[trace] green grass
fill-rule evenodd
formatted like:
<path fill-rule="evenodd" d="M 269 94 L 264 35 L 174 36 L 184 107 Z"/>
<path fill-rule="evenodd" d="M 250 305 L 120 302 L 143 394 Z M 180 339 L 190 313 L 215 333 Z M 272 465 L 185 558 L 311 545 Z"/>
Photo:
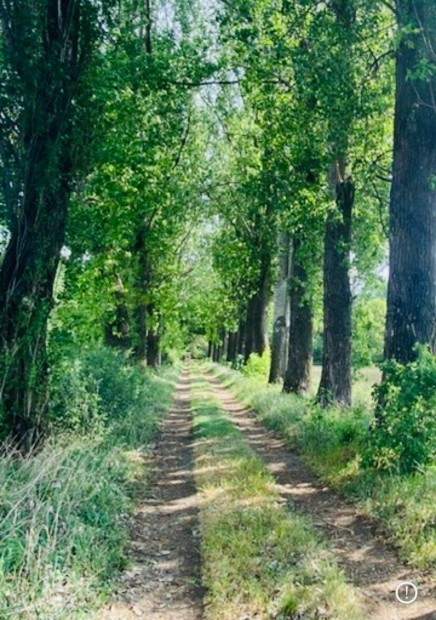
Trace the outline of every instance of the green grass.
<path fill-rule="evenodd" d="M 294 395 L 281 393 L 279 386 L 266 386 L 264 380 L 254 377 L 247 378 L 225 367 L 215 365 L 210 368 L 221 381 L 234 392 L 235 396 L 254 410 L 258 418 L 268 427 L 280 433 L 287 441 L 290 447 L 300 453 L 303 459 L 315 473 L 346 495 L 353 498 L 366 513 L 379 521 L 387 539 L 397 546 L 403 559 L 420 568 L 436 568 L 436 466 L 430 466 L 414 474 L 402 475 L 361 467 L 361 461 L 367 442 L 371 440 L 369 428 L 373 413 L 368 400 L 358 401 L 348 410 L 332 408 L 323 410 L 311 401 Z"/>
<path fill-rule="evenodd" d="M 201 495 L 201 548 L 203 567 L 203 582 L 206 588 L 206 620 L 234 620 L 240 618 L 302 618 L 311 619 L 329 617 L 339 620 L 351 620 L 360 618 L 359 605 L 353 588 L 349 586 L 329 551 L 319 538 L 308 519 L 292 511 L 281 499 L 272 477 L 261 459 L 256 456 L 241 434 L 212 398 L 204 395 L 208 388 L 208 383 L 197 377 L 193 389 L 196 479 Z"/>
<path fill-rule="evenodd" d="M 23 458 L 11 452 L 0 459 L 0 618 L 18 620 L 88 618 L 93 607 L 103 600 L 110 587 L 111 580 L 126 563 L 126 546 L 129 536 L 127 514 L 132 507 L 133 493 L 138 480 L 144 481 L 144 460 L 155 435 L 161 415 L 170 405 L 173 388 L 174 371 L 166 371 L 160 375 L 142 374 L 141 386 L 144 395 L 139 406 L 122 411 L 122 416 L 107 419 L 106 424 L 90 437 L 75 433 L 61 434 L 52 438 L 40 452 Z"/>
<path fill-rule="evenodd" d="M 355 403 L 370 403 L 371 397 L 372 387 L 376 384 L 380 383 L 382 374 L 379 368 L 375 367 L 366 367 L 358 370 L 353 378 L 353 399 Z M 321 365 L 313 365 L 311 375 L 311 395 L 315 397 L 321 377 L 322 367 Z"/>

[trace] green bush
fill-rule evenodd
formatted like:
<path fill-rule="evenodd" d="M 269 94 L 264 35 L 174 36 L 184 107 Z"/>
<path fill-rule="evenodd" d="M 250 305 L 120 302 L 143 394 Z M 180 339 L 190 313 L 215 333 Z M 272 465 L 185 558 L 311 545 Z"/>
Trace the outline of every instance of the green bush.
<path fill-rule="evenodd" d="M 130 366 L 116 351 L 102 348 L 76 355 L 75 360 L 58 367 L 52 378 L 53 402 L 56 408 L 51 417 L 57 431 L 40 451 L 23 457 L 5 447 L 0 461 L 0 618 L 16 618 L 20 620 L 39 618 L 66 620 L 75 617 L 90 617 L 92 607 L 100 602 L 110 580 L 125 563 L 129 531 L 127 515 L 132 506 L 132 492 L 138 483 L 144 484 L 144 458 L 156 433 L 162 412 L 170 407 L 175 371 L 167 368 L 158 374 Z"/>
<path fill-rule="evenodd" d="M 51 380 L 50 422 L 58 429 L 77 431 L 82 430 L 91 430 L 97 432 L 104 426 L 104 414 L 100 405 L 101 400 L 98 391 L 98 385 L 93 376 L 86 373 L 83 361 L 79 356 L 71 360 L 65 361 L 54 370 Z"/>
<path fill-rule="evenodd" d="M 98 347 L 92 350 L 77 352 L 75 356 L 62 362 L 55 371 L 52 378 L 51 403 L 51 421 L 58 430 L 89 431 L 97 432 L 108 426 L 109 422 L 127 420 L 133 415 L 150 410 L 148 401 L 150 389 L 150 374 L 140 367 L 129 363 L 119 351 L 105 347 Z"/>
<path fill-rule="evenodd" d="M 381 362 L 383 358 L 384 338 L 384 330 L 386 310 L 386 302 L 384 298 L 368 298 L 364 295 L 359 298 L 353 309 L 353 368 L 360 368 L 377 364 Z"/>
<path fill-rule="evenodd" d="M 381 410 L 378 423 L 375 422 L 366 453 L 364 463 L 380 469 L 396 470 L 400 473 L 410 472 L 432 461 L 436 456 L 436 356 L 425 350 L 420 348 L 416 361 L 403 365 L 391 360 L 384 365 L 385 381 L 375 388 L 375 394 L 380 404 Z"/>
<path fill-rule="evenodd" d="M 306 415 L 302 417 L 295 432 L 298 448 L 317 472 L 322 474 L 327 467 L 333 479 L 337 475 L 342 475 L 344 466 L 351 462 L 360 454 L 366 443 L 368 432 L 370 413 L 362 406 L 356 406 L 346 409 L 332 407 L 327 410 L 315 404 L 307 405 Z"/>
<path fill-rule="evenodd" d="M 189 351 L 194 359 L 206 359 L 208 351 L 208 342 L 206 338 L 201 335 L 197 335 L 192 341 L 189 346 Z"/>
<path fill-rule="evenodd" d="M 270 349 L 266 349 L 261 356 L 255 353 L 252 353 L 249 358 L 246 365 L 242 369 L 244 376 L 249 377 L 255 377 L 268 379 L 271 360 L 271 356 Z"/>

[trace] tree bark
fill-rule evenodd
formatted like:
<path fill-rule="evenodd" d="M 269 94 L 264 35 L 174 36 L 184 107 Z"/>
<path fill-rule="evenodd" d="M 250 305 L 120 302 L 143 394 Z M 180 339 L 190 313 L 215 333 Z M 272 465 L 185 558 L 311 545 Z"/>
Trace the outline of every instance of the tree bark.
<path fill-rule="evenodd" d="M 147 306 L 147 323 L 148 327 L 146 337 L 146 365 L 156 369 L 160 362 L 160 339 L 159 316 L 155 309 L 154 304 L 150 303 Z"/>
<path fill-rule="evenodd" d="M 352 306 L 352 299 L 349 272 L 349 258 L 351 238 L 352 212 L 355 191 L 352 177 L 347 175 L 344 164 L 339 163 L 337 167 L 336 190 L 336 210 L 328 215 L 326 224 L 324 250 L 324 287 L 323 310 L 324 323 L 323 340 L 323 368 L 317 398 L 323 405 L 335 403 L 348 407 L 351 403 L 352 391 L 352 363 L 351 348 L 352 326 L 351 320 Z"/>
<path fill-rule="evenodd" d="M 212 355 L 212 359 L 214 363 L 218 362 L 219 358 L 219 348 L 217 344 L 215 342 L 213 345 Z"/>
<path fill-rule="evenodd" d="M 269 378 L 269 383 L 274 383 L 283 378 L 286 370 L 286 360 L 288 333 L 289 317 L 289 294 L 290 258 L 290 242 L 288 233 L 280 233 L 278 236 L 278 247 L 279 251 L 278 260 L 278 275 L 274 290 L 274 312 L 273 335 L 271 350 L 271 362 Z"/>
<path fill-rule="evenodd" d="M 145 0 L 146 17 L 145 34 L 145 47 L 147 55 L 151 57 L 152 51 L 152 19 L 151 0 Z"/>
<path fill-rule="evenodd" d="M 226 361 L 232 363 L 232 364 L 235 362 L 237 353 L 237 332 L 229 332 L 228 337 L 228 341 L 227 356 Z"/>
<path fill-rule="evenodd" d="M 135 352 L 135 359 L 140 363 L 146 365 L 147 357 L 147 305 L 144 303 L 137 304 L 134 312 L 134 316 L 136 327 L 136 340 L 134 354 Z"/>
<path fill-rule="evenodd" d="M 390 209 L 390 256 L 385 344 L 385 357 L 405 364 L 415 358 L 415 345 L 419 343 L 426 344 L 435 354 L 436 350 L 436 93 L 436 72 L 429 74 L 426 79 L 421 79 L 416 75 L 423 58 L 435 66 L 436 32 L 436 5 L 431 0 L 397 0 L 397 11 L 400 28 L 409 27 L 403 35 L 397 52 L 396 71 L 396 95 L 394 137 L 393 181 L 391 190 Z"/>
<path fill-rule="evenodd" d="M 153 329 L 149 329 L 147 336 L 147 365 L 153 368 L 157 368 L 160 364 L 160 336 L 159 331 L 155 328 L 151 328 Z"/>
<path fill-rule="evenodd" d="M 243 357 L 245 352 L 246 332 L 246 319 L 241 319 L 239 322 L 238 330 L 237 335 L 238 333 L 237 352 L 237 356 L 241 356 Z"/>
<path fill-rule="evenodd" d="M 137 361 L 144 366 L 148 365 L 148 347 L 151 346 L 151 351 L 150 353 L 153 363 L 155 355 L 155 339 L 153 333 L 149 336 L 149 328 L 148 319 L 150 304 L 148 299 L 152 272 L 146 245 L 149 225 L 143 220 L 139 225 L 136 234 L 133 251 L 137 258 L 137 267 L 136 292 L 138 299 L 134 311 L 135 328 L 136 327 L 134 354 Z M 145 0 L 145 47 L 146 57 L 148 61 L 152 60 L 153 47 L 152 42 L 152 21 L 151 0 Z"/>
<path fill-rule="evenodd" d="M 215 360 L 219 363 L 221 361 L 223 349 L 222 332 L 220 328 L 218 331 L 218 339 L 216 357 L 217 359 Z"/>
<path fill-rule="evenodd" d="M 135 286 L 137 298 L 134 310 L 135 332 L 135 342 L 134 351 L 135 359 L 143 365 L 147 365 L 147 344 L 148 324 L 149 302 L 148 298 L 151 278 L 151 269 L 148 256 L 146 249 L 146 242 L 147 232 L 146 225 L 142 224 L 137 231 L 134 248 L 134 253 L 137 258 L 137 273 Z"/>
<path fill-rule="evenodd" d="M 262 356 L 268 345 L 267 321 L 268 317 L 268 306 L 270 295 L 270 284 L 269 280 L 270 272 L 270 256 L 265 256 L 262 260 L 257 290 L 248 302 L 245 344 L 245 362 L 247 362 L 252 352 Z"/>
<path fill-rule="evenodd" d="M 227 358 L 228 344 L 228 336 L 227 331 L 224 327 L 220 332 L 220 354 L 219 361 L 222 361 Z"/>
<path fill-rule="evenodd" d="M 107 320 L 104 326 L 104 336 L 106 344 L 111 347 L 127 350 L 131 348 L 132 344 L 131 338 L 130 317 L 128 308 L 126 302 L 126 297 L 123 282 L 118 274 L 116 290 L 114 294 L 115 300 L 115 315 L 111 320 Z"/>
<path fill-rule="evenodd" d="M 11 236 L 0 271 L 0 407 L 3 425 L 21 448 L 27 449 L 44 435 L 48 396 L 47 323 L 53 303 L 53 288 L 65 235 L 68 206 L 78 153 L 78 145 L 74 140 L 76 129 L 72 100 L 76 85 L 89 55 L 90 40 L 83 43 L 81 29 L 85 18 L 80 16 L 81 4 L 72 0 L 48 0 L 43 13 L 34 22 L 35 12 L 31 13 L 24 3 L 11 3 L 1 12 L 3 40 L 2 58 L 16 77 L 17 90 L 23 94 L 23 109 L 18 111 L 13 123 L 20 131 L 18 146 L 14 141 L 15 130 L 8 132 L 6 122 L 10 110 L 2 110 L 1 140 L 4 196 L 8 213 Z M 36 45 L 31 60 L 18 33 Z"/>
<path fill-rule="evenodd" d="M 308 292 L 308 274 L 305 268 L 305 262 L 301 255 L 301 250 L 303 243 L 300 237 L 294 237 L 293 244 L 289 292 L 290 316 L 289 342 L 288 353 L 288 365 L 285 375 L 283 392 L 291 392 L 302 395 L 307 394 L 310 389 L 311 379 L 311 369 L 313 345 L 313 317 L 312 302 Z"/>
<path fill-rule="evenodd" d="M 130 349 L 131 345 L 130 330 L 130 319 L 128 310 L 126 304 L 120 299 L 115 308 L 115 316 L 114 320 L 105 324 L 104 329 L 105 342 L 108 346 L 125 350 Z"/>

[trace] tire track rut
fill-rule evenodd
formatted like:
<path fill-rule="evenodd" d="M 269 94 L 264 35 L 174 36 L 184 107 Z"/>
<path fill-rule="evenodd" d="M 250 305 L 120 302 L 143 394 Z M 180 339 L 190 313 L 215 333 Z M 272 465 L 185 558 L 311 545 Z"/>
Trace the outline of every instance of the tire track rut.
<path fill-rule="evenodd" d="M 190 403 L 190 388 L 189 369 L 185 368 L 176 387 L 173 406 L 163 421 L 159 438 L 152 460 L 153 467 L 149 483 L 144 491 L 144 497 L 138 500 L 138 508 L 133 517 L 131 529 L 132 533 L 129 568 L 124 572 L 113 603 L 105 613 L 97 616 L 99 620 L 131 620 L 141 618 L 145 620 L 202 620 L 203 613 L 200 560 L 198 534 L 198 500 L 192 466 L 192 415 Z"/>
<path fill-rule="evenodd" d="M 395 553 L 377 533 L 371 521 L 315 477 L 288 448 L 282 438 L 265 428 L 249 409 L 238 403 L 229 390 L 225 389 L 215 377 L 205 373 L 214 394 L 233 421 L 242 432 L 251 446 L 264 460 L 270 472 L 275 476 L 282 498 L 310 517 L 326 539 L 348 578 L 356 587 L 361 595 L 362 607 L 369 620 L 436 620 L 436 594 L 434 582 L 427 573 L 410 568 L 400 562 Z M 395 599 L 395 589 L 400 581 L 411 581 L 419 587 L 419 597 L 413 604 L 403 605 Z"/>

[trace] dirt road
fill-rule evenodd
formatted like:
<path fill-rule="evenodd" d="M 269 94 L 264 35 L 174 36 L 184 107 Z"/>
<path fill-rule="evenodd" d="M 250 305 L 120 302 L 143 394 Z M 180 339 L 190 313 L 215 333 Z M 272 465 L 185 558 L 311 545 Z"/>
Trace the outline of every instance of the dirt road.
<path fill-rule="evenodd" d="M 189 371 L 186 367 L 176 388 L 173 406 L 163 423 L 159 440 L 153 456 L 153 469 L 150 480 L 138 502 L 138 508 L 132 519 L 131 564 L 124 574 L 112 604 L 98 618 L 104 620 L 130 620 L 137 617 L 152 620 L 201 620 L 204 616 L 198 531 L 198 513 L 200 502 L 192 471 L 192 414 L 190 402 Z M 433 583 L 425 573 L 410 569 L 399 561 L 395 551 L 387 545 L 367 518 L 313 476 L 277 435 L 268 430 L 211 375 L 206 375 L 211 390 L 229 416 L 242 432 L 251 447 L 260 455 L 275 478 L 282 498 L 294 508 L 309 516 L 329 545 L 351 584 L 355 586 L 359 594 L 364 615 L 370 620 L 436 620 L 436 597 Z M 395 599 L 395 589 L 401 581 L 411 581 L 419 587 L 418 599 L 410 605 L 403 605 Z"/>
<path fill-rule="evenodd" d="M 124 574 L 114 601 L 103 615 L 98 615 L 104 620 L 128 620 L 142 618 L 149 620 L 199 620 L 203 617 L 198 532 L 198 500 L 192 471 L 191 432 L 192 413 L 190 408 L 189 371 L 185 369 L 176 387 L 173 406 L 164 420 L 156 449 L 153 456 L 153 469 L 151 477 L 132 522 L 131 559 L 132 564 Z"/>

